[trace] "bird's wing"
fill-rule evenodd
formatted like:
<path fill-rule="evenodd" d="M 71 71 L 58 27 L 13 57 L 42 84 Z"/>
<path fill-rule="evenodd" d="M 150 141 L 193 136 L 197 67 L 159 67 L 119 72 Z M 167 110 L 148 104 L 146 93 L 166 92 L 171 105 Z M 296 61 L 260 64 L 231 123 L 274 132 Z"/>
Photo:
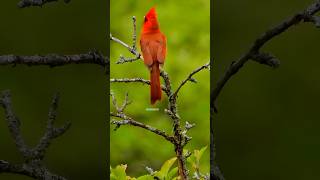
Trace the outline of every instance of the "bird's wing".
<path fill-rule="evenodd" d="M 141 49 L 144 61 L 144 64 L 148 66 L 150 66 L 154 63 L 153 62 L 152 56 L 149 44 L 150 41 L 146 40 L 142 40 L 142 38 L 140 41 Z"/>
<path fill-rule="evenodd" d="M 161 45 L 157 46 L 159 47 L 157 51 L 157 61 L 161 64 L 163 64 L 165 60 L 167 48 L 166 47 L 166 38 L 162 33 L 161 35 L 161 39 L 157 42 Z"/>

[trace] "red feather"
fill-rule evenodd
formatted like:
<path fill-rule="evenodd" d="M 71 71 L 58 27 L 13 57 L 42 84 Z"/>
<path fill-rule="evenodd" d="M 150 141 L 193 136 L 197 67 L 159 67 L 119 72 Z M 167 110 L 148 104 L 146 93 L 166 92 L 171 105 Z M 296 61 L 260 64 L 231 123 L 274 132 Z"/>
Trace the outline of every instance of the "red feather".
<path fill-rule="evenodd" d="M 154 104 L 157 100 L 161 100 L 161 96 L 160 73 L 160 65 L 164 63 L 167 49 L 166 48 L 166 38 L 164 34 L 160 30 L 156 12 L 154 7 L 149 10 L 144 19 L 143 27 L 142 29 L 140 42 L 142 54 L 144 59 L 144 64 L 149 67 L 150 73 L 151 100 L 151 104 Z"/>

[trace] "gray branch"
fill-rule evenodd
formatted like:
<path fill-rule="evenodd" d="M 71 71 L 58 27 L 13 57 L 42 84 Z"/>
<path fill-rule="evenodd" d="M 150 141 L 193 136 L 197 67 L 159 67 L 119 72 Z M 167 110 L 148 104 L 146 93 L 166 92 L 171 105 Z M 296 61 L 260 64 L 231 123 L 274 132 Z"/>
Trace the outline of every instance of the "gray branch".
<path fill-rule="evenodd" d="M 6 161 L 0 160 L 0 173 L 9 173 L 22 175 L 30 177 L 35 179 L 46 180 L 65 180 L 67 179 L 63 177 L 58 175 L 52 174 L 48 169 L 41 165 L 40 167 L 37 163 L 39 162 L 16 164 L 10 163 Z"/>
<path fill-rule="evenodd" d="M 111 113 L 111 116 L 121 118 L 124 120 L 112 120 L 111 123 L 116 125 L 116 126 L 115 130 L 119 128 L 122 125 L 130 125 L 142 128 L 146 130 L 161 136 L 172 143 L 174 143 L 174 137 L 167 134 L 163 131 L 150 126 L 140 122 L 136 121 L 131 118 L 127 116 L 125 116 L 121 114 L 115 114 Z"/>
<path fill-rule="evenodd" d="M 143 59 L 141 55 L 137 50 L 136 45 L 136 20 L 135 16 L 132 17 L 133 25 L 133 29 L 132 42 L 132 46 L 130 46 L 119 39 L 115 37 L 110 33 L 110 40 L 111 40 L 125 47 L 128 51 L 134 55 L 136 56 L 132 58 L 131 57 L 129 58 L 123 57 L 121 54 L 119 60 L 115 63 L 117 64 L 121 64 L 129 62 L 133 62 L 140 59 Z"/>
<path fill-rule="evenodd" d="M 186 158 L 183 153 L 184 146 L 191 140 L 191 137 L 187 136 L 186 133 L 188 130 L 183 131 L 180 124 L 181 120 L 179 114 L 178 115 L 177 102 L 177 96 L 174 96 L 173 93 L 171 86 L 171 82 L 168 73 L 162 70 L 159 75 L 163 78 L 167 91 L 166 93 L 169 100 L 168 108 L 165 111 L 173 121 L 173 132 L 175 140 L 175 141 L 174 145 L 178 163 L 178 168 L 179 176 L 180 176 L 182 180 L 188 180 L 188 171 L 186 165 Z"/>
<path fill-rule="evenodd" d="M 47 124 L 47 128 L 45 133 L 38 143 L 35 148 L 31 148 L 26 145 L 20 131 L 20 126 L 21 124 L 18 118 L 15 114 L 12 107 L 11 100 L 11 96 L 9 91 L 3 91 L 1 96 L 0 103 L 3 108 L 5 112 L 6 119 L 10 133 L 14 140 L 17 148 L 24 158 L 24 162 L 21 164 L 13 164 L 3 160 L 0 160 L 0 173 L 11 173 L 25 175 L 36 179 L 51 180 L 55 179 L 60 180 L 65 180 L 65 178 L 54 174 L 49 171 L 45 166 L 42 161 L 45 155 L 46 150 L 50 145 L 52 140 L 64 134 L 70 127 L 71 123 L 69 122 L 64 125 L 64 126 L 57 128 L 53 126 L 56 118 L 58 101 L 58 95 L 55 95 L 53 98 L 51 107 L 49 111 L 48 119 Z"/>
<path fill-rule="evenodd" d="M 123 120 L 111 120 L 111 123 L 117 126 L 115 128 L 114 130 L 117 130 L 122 125 L 130 125 L 142 128 L 146 130 L 161 136 L 172 143 L 176 143 L 173 141 L 175 141 L 174 137 L 167 134 L 163 131 L 145 124 L 134 120 L 134 119 L 128 116 L 124 113 L 125 108 L 131 103 L 128 98 L 128 93 L 126 93 L 125 99 L 122 105 L 123 106 L 118 106 L 117 101 L 114 95 L 112 94 L 110 94 L 112 99 L 113 106 L 114 106 L 117 112 L 115 113 L 111 112 L 110 115 L 110 116 L 122 119 Z"/>
<path fill-rule="evenodd" d="M 57 110 L 59 98 L 58 94 L 55 94 L 52 100 L 52 103 L 49 111 L 47 123 L 47 128 L 45 133 L 43 137 L 41 138 L 39 144 L 32 150 L 35 152 L 35 156 L 39 159 L 43 159 L 46 150 L 50 145 L 50 144 L 53 139 L 58 137 L 65 133 L 69 128 L 70 128 L 71 124 L 70 122 L 67 122 L 64 126 L 57 128 L 53 126 L 57 115 Z"/>
<path fill-rule="evenodd" d="M 43 5 L 47 3 L 59 1 L 57 0 L 22 0 L 16 5 L 20 8 L 23 8 L 33 6 L 38 6 L 42 7 Z M 69 0 L 64 0 L 65 3 L 69 3 L 71 1 Z"/>
<path fill-rule="evenodd" d="M 14 114 L 13 109 L 11 103 L 11 96 L 8 90 L 1 93 L 0 105 L 4 108 L 5 111 L 6 121 L 8 125 L 9 130 L 17 148 L 24 158 L 27 158 L 31 156 L 32 154 L 30 150 L 25 143 L 25 142 L 20 132 L 20 127 L 21 123 L 18 117 Z"/>
<path fill-rule="evenodd" d="M 150 85 L 150 80 L 148 80 L 141 78 L 114 78 L 110 79 L 110 82 L 113 83 L 139 83 L 143 84 Z"/>
<path fill-rule="evenodd" d="M 179 91 L 182 87 L 183 86 L 189 81 L 194 82 L 196 82 L 196 80 L 192 78 L 192 76 L 204 69 L 208 69 L 210 67 L 210 63 L 209 62 L 204 65 L 196 69 L 190 73 L 186 79 L 182 81 L 182 82 L 174 93 L 173 96 L 177 96 L 177 95 Z"/>
<path fill-rule="evenodd" d="M 137 39 L 136 30 L 136 17 L 134 16 L 132 17 L 133 23 L 133 30 L 132 41 L 133 39 L 132 48 L 134 50 L 136 50 L 136 37 Z"/>
<path fill-rule="evenodd" d="M 115 78 L 115 79 L 113 78 L 109 80 L 111 81 L 109 82 L 114 83 L 139 83 L 143 84 L 150 85 L 150 80 L 146 80 L 142 78 Z M 164 85 L 161 85 L 162 92 L 163 90 L 166 94 L 168 91 Z"/>
<path fill-rule="evenodd" d="M 63 55 L 56 54 L 40 55 L 29 56 L 7 55 L 1 55 L 0 58 L 0 65 L 11 65 L 24 64 L 30 66 L 42 65 L 46 65 L 52 67 L 61 66 L 69 64 L 96 64 L 105 67 L 109 64 L 109 60 L 108 58 L 103 56 L 100 52 L 96 51 L 91 51 L 85 54 Z"/>
<path fill-rule="evenodd" d="M 320 21 L 319 17 L 313 15 L 320 10 L 320 1 L 318 0 L 308 7 L 303 11 L 296 14 L 291 17 L 278 25 L 270 29 L 263 34 L 258 38 L 255 41 L 246 53 L 240 57 L 237 61 L 233 61 L 222 77 L 219 80 L 215 87 L 211 93 L 211 101 L 214 103 L 218 97 L 221 91 L 230 78 L 239 71 L 242 66 L 251 59 L 260 63 L 268 65 L 273 67 L 277 67 L 280 63 L 275 57 L 270 54 L 266 53 L 261 53 L 260 50 L 263 46 L 265 44 L 270 40 L 280 34 L 284 32 L 291 27 L 301 22 L 312 22 L 319 27 Z"/>

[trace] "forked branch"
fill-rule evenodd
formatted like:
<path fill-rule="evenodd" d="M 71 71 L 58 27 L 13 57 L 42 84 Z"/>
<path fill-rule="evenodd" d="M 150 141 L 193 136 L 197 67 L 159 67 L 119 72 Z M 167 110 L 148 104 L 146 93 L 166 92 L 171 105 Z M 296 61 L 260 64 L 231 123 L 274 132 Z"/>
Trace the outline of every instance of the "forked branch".
<path fill-rule="evenodd" d="M 54 139 L 64 134 L 70 127 L 71 123 L 67 122 L 64 126 L 60 127 L 54 127 L 54 122 L 56 118 L 58 102 L 59 97 L 56 94 L 53 98 L 47 121 L 47 128 L 45 133 L 37 145 L 33 148 L 28 147 L 25 142 L 21 134 L 20 129 L 21 122 L 15 114 L 11 102 L 11 96 L 9 91 L 4 91 L 1 96 L 0 103 L 4 110 L 8 127 L 12 137 L 13 138 L 17 148 L 23 157 L 24 162 L 20 164 L 15 164 L 8 162 L 4 160 L 0 160 L 0 173 L 11 173 L 25 175 L 37 179 L 51 180 L 52 179 L 63 180 L 67 180 L 63 177 L 52 173 L 44 166 L 43 160 L 46 151 Z"/>
<path fill-rule="evenodd" d="M 208 63 L 207 63 L 204 65 L 196 69 L 190 73 L 186 79 L 182 81 L 182 82 L 174 93 L 173 96 L 177 96 L 177 95 L 179 91 L 182 87 L 183 86 L 189 81 L 196 83 L 197 81 L 193 78 L 191 77 L 194 75 L 204 69 L 209 69 L 210 65 L 209 61 Z"/>
<path fill-rule="evenodd" d="M 134 57 L 126 58 L 121 55 L 120 56 L 119 60 L 115 63 L 117 64 L 121 64 L 129 62 L 133 62 L 140 59 L 143 59 L 141 55 L 137 50 L 136 41 L 137 36 L 136 33 L 136 20 L 135 16 L 132 17 L 133 23 L 133 31 L 132 42 L 132 46 L 130 46 L 119 39 L 115 37 L 110 33 L 110 40 L 111 40 L 125 47 L 128 51 L 134 55 L 136 56 Z"/>
<path fill-rule="evenodd" d="M 116 113 L 112 112 L 111 111 L 110 116 L 115 117 L 120 119 L 122 120 L 111 120 L 111 123 L 117 126 L 115 128 L 114 130 L 117 130 L 122 125 L 130 125 L 142 128 L 148 131 L 156 134 L 163 137 L 164 138 L 168 141 L 172 143 L 174 143 L 175 140 L 174 137 L 169 135 L 163 131 L 145 124 L 141 122 L 136 121 L 132 118 L 128 116 L 124 113 L 125 108 L 131 103 L 128 99 L 128 92 L 125 97 L 125 99 L 122 105 L 123 106 L 119 106 L 115 97 L 113 94 L 111 94 L 113 105 L 115 108 L 117 112 Z"/>

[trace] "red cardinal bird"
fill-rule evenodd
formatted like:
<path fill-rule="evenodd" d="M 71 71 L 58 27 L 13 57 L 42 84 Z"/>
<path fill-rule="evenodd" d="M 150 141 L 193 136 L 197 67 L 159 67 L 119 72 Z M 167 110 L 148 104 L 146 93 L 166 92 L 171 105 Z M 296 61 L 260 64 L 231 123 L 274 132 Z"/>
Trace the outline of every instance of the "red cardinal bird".
<path fill-rule="evenodd" d="M 166 38 L 164 34 L 160 30 L 155 9 L 153 6 L 149 11 L 144 18 L 143 29 L 142 29 L 140 42 L 142 54 L 143 55 L 144 63 L 149 68 L 150 72 L 151 99 L 151 104 L 154 104 L 157 100 L 161 100 L 161 96 L 160 75 L 160 68 L 159 66 L 164 64 L 166 53 Z"/>

